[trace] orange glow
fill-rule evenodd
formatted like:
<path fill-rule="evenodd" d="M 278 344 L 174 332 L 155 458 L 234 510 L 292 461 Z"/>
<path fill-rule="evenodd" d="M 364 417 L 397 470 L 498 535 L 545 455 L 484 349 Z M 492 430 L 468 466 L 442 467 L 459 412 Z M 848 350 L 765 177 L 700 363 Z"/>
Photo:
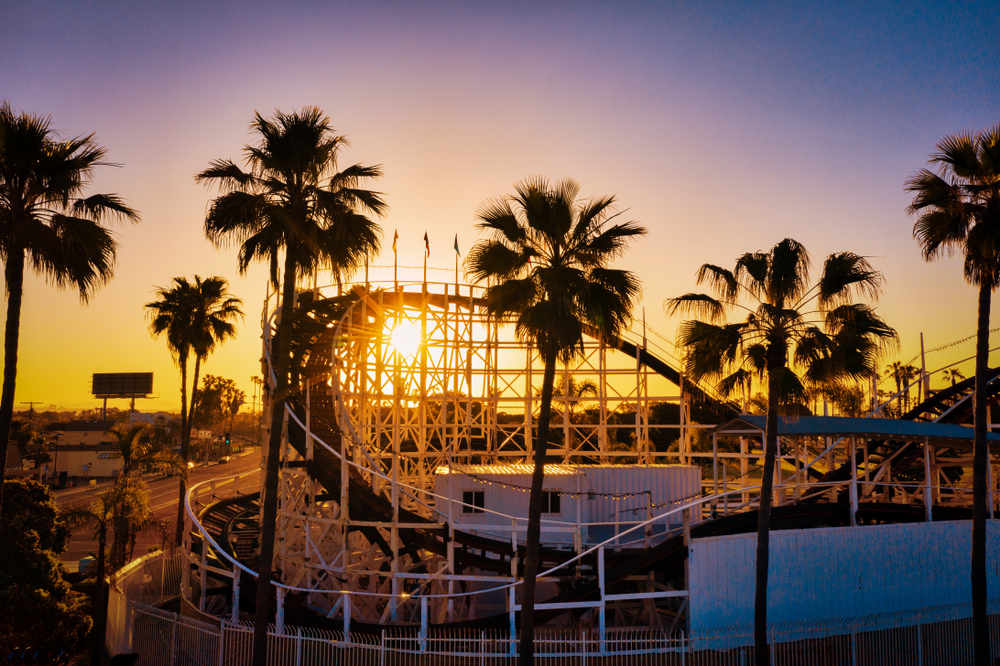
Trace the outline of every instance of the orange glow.
<path fill-rule="evenodd" d="M 414 358 L 417 354 L 422 343 L 422 336 L 419 328 L 415 323 L 404 319 L 396 322 L 392 329 L 390 336 L 390 344 L 397 353 L 408 358 Z"/>

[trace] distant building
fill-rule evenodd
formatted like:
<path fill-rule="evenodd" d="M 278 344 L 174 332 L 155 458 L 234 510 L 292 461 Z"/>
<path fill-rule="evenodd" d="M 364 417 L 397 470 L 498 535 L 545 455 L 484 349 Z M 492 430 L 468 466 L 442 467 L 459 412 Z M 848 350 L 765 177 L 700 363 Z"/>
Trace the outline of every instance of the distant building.
<path fill-rule="evenodd" d="M 107 421 L 72 421 L 52 424 L 45 430 L 51 443 L 50 454 L 53 460 L 48 464 L 50 476 L 61 477 L 64 473 L 67 478 L 110 478 L 116 476 L 121 472 L 123 464 L 120 452 L 110 431 L 112 423 Z"/>

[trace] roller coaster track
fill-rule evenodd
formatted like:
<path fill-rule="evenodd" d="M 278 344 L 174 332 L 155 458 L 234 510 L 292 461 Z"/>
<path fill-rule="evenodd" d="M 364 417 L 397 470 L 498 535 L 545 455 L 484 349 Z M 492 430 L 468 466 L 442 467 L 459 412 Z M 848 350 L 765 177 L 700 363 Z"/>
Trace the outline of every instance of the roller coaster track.
<path fill-rule="evenodd" d="M 341 498 L 341 459 L 332 452 L 339 448 L 341 433 L 337 425 L 334 398 L 322 383 L 312 390 L 310 408 L 310 433 L 327 444 L 313 448 L 313 459 L 299 463 L 326 491 L 318 500 Z M 257 494 L 218 502 L 206 508 L 199 516 L 202 527 L 228 554 L 245 563 L 254 563 L 257 508 Z M 653 547 L 610 549 L 605 584 L 613 588 L 624 584 L 625 579 L 637 573 L 654 573 L 664 581 L 676 580 L 682 573 L 687 550 L 683 534 L 673 534 Z M 455 530 L 455 573 L 475 571 L 509 575 L 514 550 L 509 542 Z M 422 550 L 444 557 L 448 549 L 449 530 L 428 518 L 399 507 L 399 521 L 411 525 L 425 523 L 427 528 L 399 528 L 401 551 L 407 554 L 418 569 Z M 772 521 L 775 529 L 849 524 L 848 510 L 844 501 L 789 504 L 775 507 Z M 357 469 L 350 465 L 347 476 L 350 515 L 363 515 L 369 521 L 391 522 L 394 508 L 388 498 L 375 492 Z M 969 379 L 932 396 L 904 416 L 916 420 L 936 420 L 948 417 L 957 418 L 957 407 L 967 402 L 974 379 Z M 902 522 L 924 520 L 925 507 L 861 501 L 856 517 L 859 523 Z M 749 510 L 704 521 L 691 529 L 691 538 L 748 532 L 756 528 L 756 511 Z M 639 343 L 622 338 L 606 340 L 607 344 L 645 365 L 670 381 L 678 384 L 682 377 L 676 368 Z M 576 575 L 574 584 L 560 583 L 557 595 L 545 603 L 568 602 L 593 598 L 597 583 L 593 576 Z M 411 307 L 446 307 L 447 297 L 440 294 L 417 294 L 399 291 L 388 295 L 388 300 Z M 691 384 L 684 389 L 702 403 L 712 406 L 725 416 L 735 415 L 735 408 Z M 376 527 L 351 526 L 388 557 L 393 557 L 391 547 Z M 289 419 L 288 442 L 306 459 L 306 434 L 300 424 Z M 542 548 L 542 567 L 562 565 L 568 556 L 565 550 Z M 455 623 L 446 626 L 483 626 L 505 624 L 506 614 Z M 942 506 L 934 508 L 935 520 L 965 517 L 965 510 Z M 574 564 L 575 570 L 595 570 L 595 555 L 587 554 Z M 1000 388 L 1000 370 L 994 370 L 988 382 L 993 396 Z M 299 401 L 291 400 L 290 408 L 302 423 L 306 411 Z M 315 347 L 328 349 L 334 338 L 325 334 L 315 341 Z M 309 368 L 317 370 L 323 362 L 321 354 L 309 354 Z M 567 611 L 542 610 L 540 621 Z M 479 298 L 458 299 L 472 307 L 483 304 Z M 833 470 L 822 478 L 834 482 L 842 470 Z M 523 546 L 517 554 L 523 556 Z"/>

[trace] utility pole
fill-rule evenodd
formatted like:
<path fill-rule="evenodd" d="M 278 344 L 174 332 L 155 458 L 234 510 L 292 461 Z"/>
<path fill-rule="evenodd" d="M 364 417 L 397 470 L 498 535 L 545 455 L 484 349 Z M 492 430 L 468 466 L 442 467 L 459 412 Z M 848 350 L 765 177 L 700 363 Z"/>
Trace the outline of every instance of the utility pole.
<path fill-rule="evenodd" d="M 23 401 L 18 404 L 26 404 L 29 406 L 28 417 L 29 422 L 32 422 L 34 417 L 34 404 L 44 404 L 40 401 Z"/>

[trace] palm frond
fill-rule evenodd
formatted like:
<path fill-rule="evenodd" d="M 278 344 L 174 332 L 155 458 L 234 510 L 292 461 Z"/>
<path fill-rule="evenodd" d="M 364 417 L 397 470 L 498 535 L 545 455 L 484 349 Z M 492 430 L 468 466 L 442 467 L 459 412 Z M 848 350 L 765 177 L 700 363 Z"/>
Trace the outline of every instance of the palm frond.
<path fill-rule="evenodd" d="M 871 299 L 877 298 L 882 281 L 881 273 L 873 269 L 867 259 L 852 252 L 845 251 L 829 255 L 825 261 L 818 289 L 820 307 L 826 307 L 831 304 L 847 302 L 854 294 L 862 294 Z"/>
<path fill-rule="evenodd" d="M 947 136 L 940 140 L 937 146 L 937 152 L 931 156 L 930 161 L 943 165 L 946 169 L 960 178 L 975 178 L 980 172 L 981 166 L 976 148 L 976 138 L 968 133 Z"/>
<path fill-rule="evenodd" d="M 138 212 L 127 205 L 122 198 L 114 194 L 97 194 L 77 200 L 73 203 L 72 209 L 75 214 L 89 217 L 99 222 L 108 217 L 135 222 L 140 220 Z"/>
<path fill-rule="evenodd" d="M 225 190 L 246 187 L 254 183 L 254 174 L 243 171 L 240 167 L 230 160 L 217 159 L 210 162 L 209 167 L 196 174 L 195 179 L 196 183 L 216 182 L 220 189 Z"/>
<path fill-rule="evenodd" d="M 793 239 L 786 238 L 774 246 L 769 254 L 769 267 L 766 292 L 770 301 L 776 304 L 782 304 L 796 300 L 805 290 L 809 275 L 809 257 L 803 245 Z"/>
<path fill-rule="evenodd" d="M 681 311 L 707 318 L 711 321 L 718 321 L 724 318 L 725 312 L 725 305 L 720 301 L 707 294 L 697 293 L 689 293 L 667 300 L 667 312 L 672 315 Z"/>
<path fill-rule="evenodd" d="M 514 250 L 502 242 L 491 240 L 477 242 L 469 252 L 466 262 L 468 272 L 472 280 L 477 283 L 485 280 L 496 279 L 503 280 L 518 276 L 530 263 L 532 256 L 522 251 Z"/>
<path fill-rule="evenodd" d="M 736 299 L 739 287 L 737 279 L 733 272 L 720 266 L 706 263 L 701 266 L 696 275 L 697 284 L 708 284 L 719 296 L 721 300 L 732 302 Z"/>

